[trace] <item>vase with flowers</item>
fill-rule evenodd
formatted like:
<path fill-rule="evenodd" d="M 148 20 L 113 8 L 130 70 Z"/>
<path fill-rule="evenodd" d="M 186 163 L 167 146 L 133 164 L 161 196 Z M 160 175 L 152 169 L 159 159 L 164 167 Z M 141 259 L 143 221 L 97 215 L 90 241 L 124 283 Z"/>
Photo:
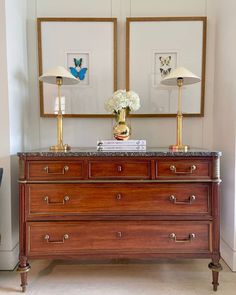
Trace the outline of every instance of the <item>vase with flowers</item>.
<path fill-rule="evenodd" d="M 110 112 L 114 114 L 116 119 L 116 124 L 113 128 L 113 133 L 114 137 L 118 140 L 128 140 L 130 136 L 131 132 L 130 128 L 126 123 L 126 118 L 128 114 L 132 111 L 137 111 L 140 107 L 140 99 L 138 95 L 138 94 L 133 91 L 119 90 L 117 90 L 117 91 L 113 93 L 112 97 L 107 100 L 105 104 L 105 109 L 109 112 Z"/>

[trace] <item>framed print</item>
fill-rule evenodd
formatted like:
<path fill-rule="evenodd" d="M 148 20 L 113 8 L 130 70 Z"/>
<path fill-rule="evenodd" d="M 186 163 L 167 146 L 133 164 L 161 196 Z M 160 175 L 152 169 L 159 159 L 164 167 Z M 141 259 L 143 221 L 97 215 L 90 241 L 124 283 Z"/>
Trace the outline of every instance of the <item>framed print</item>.
<path fill-rule="evenodd" d="M 148 17 L 134 18 L 127 18 L 126 29 L 126 89 L 135 91 L 139 94 L 141 102 L 141 107 L 132 117 L 167 117 L 176 116 L 177 110 L 177 86 L 170 87 L 160 84 L 160 81 L 168 75 L 174 69 L 180 66 L 183 66 L 201 78 L 201 82 L 193 85 L 184 86 L 182 95 L 183 101 L 183 116 L 204 116 L 205 76 L 206 48 L 206 17 Z"/>
<path fill-rule="evenodd" d="M 64 98 L 63 103 L 63 113 L 65 117 L 109 117 L 112 115 L 106 113 L 104 106 L 105 101 L 110 97 L 117 88 L 117 22 L 116 18 L 37 18 L 38 38 L 39 70 L 39 77 L 48 70 L 57 66 L 63 66 L 75 77 L 79 80 L 79 83 L 71 86 L 63 85 L 61 91 Z M 40 96 L 40 112 L 41 116 L 46 117 L 55 116 L 57 105 L 57 86 L 39 82 Z"/>
<path fill-rule="evenodd" d="M 153 87 L 157 87 L 161 85 L 160 84 L 161 80 L 171 73 L 172 69 L 176 68 L 178 64 L 177 59 L 179 54 L 175 51 L 167 51 L 169 50 L 160 52 L 154 50 L 153 55 L 153 73 L 154 73 L 153 77 L 154 83 L 153 82 Z"/>
<path fill-rule="evenodd" d="M 66 55 L 66 68 L 69 69 L 73 76 L 77 78 L 80 82 L 79 87 L 84 86 L 90 86 L 89 82 L 90 64 L 90 56 L 88 52 L 84 53 L 85 52 L 67 52 Z"/>

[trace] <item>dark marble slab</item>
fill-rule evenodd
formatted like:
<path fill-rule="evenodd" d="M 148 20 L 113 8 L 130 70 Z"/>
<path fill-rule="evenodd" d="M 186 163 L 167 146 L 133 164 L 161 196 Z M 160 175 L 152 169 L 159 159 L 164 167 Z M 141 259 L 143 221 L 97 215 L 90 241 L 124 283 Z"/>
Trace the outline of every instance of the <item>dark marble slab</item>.
<path fill-rule="evenodd" d="M 138 156 L 147 157 L 179 157 L 177 156 L 184 157 L 195 157 L 220 156 L 223 154 L 219 151 L 215 151 L 200 149 L 188 149 L 190 150 L 185 152 L 183 151 L 172 151 L 167 148 L 147 147 L 146 151 L 98 151 L 94 148 L 88 147 L 89 148 L 82 147 L 84 148 L 74 148 L 69 151 L 58 151 L 60 152 L 51 151 L 48 149 L 36 150 L 20 152 L 16 155 L 21 156 L 28 156 L 32 157 L 37 156 L 52 157 L 84 157 L 94 156 L 98 157 L 107 156 L 118 156 L 122 157 L 125 156 L 134 157 Z"/>

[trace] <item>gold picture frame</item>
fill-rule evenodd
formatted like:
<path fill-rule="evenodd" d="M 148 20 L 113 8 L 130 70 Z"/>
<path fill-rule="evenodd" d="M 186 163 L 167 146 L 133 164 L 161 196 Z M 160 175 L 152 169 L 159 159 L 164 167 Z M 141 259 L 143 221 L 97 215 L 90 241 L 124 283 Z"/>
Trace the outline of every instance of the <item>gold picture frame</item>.
<path fill-rule="evenodd" d="M 112 117 L 112 114 L 106 114 L 104 108 L 104 103 L 106 99 L 110 97 L 117 88 L 117 18 L 37 18 L 39 76 L 41 76 L 45 71 L 58 65 L 65 66 L 68 70 L 73 68 L 72 61 L 76 59 L 83 62 L 83 69 L 87 68 L 86 75 L 81 76 L 81 80 L 78 86 L 73 86 L 63 87 L 66 104 L 64 117 Z M 56 94 L 51 86 L 39 81 L 40 103 L 40 117 L 55 117 L 56 115 L 54 111 L 55 105 Z"/>
<path fill-rule="evenodd" d="M 159 85 L 161 75 L 167 75 L 171 69 L 181 65 L 192 71 L 201 78 L 202 82 L 187 88 L 183 91 L 183 115 L 187 117 L 204 117 L 205 83 L 206 53 L 206 41 L 207 17 L 130 17 L 126 19 L 126 89 L 134 91 L 138 93 L 141 99 L 141 106 L 140 110 L 129 116 L 136 117 L 175 117 L 177 110 L 176 89 Z M 169 65 L 171 59 L 172 65 Z"/>

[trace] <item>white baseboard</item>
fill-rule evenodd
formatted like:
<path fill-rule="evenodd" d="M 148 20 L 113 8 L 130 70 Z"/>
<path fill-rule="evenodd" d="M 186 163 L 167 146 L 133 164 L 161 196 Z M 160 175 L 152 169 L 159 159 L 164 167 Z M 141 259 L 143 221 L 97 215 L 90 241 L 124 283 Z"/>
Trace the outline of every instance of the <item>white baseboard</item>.
<path fill-rule="evenodd" d="M 19 244 L 17 244 L 14 248 L 14 249 L 7 251 L 8 250 L 0 251 L 0 270 L 14 270 L 14 269 L 18 262 L 19 258 Z"/>
<path fill-rule="evenodd" d="M 230 268 L 231 270 L 236 272 L 236 251 L 231 248 L 222 238 L 221 241 L 221 256 L 226 263 Z"/>

